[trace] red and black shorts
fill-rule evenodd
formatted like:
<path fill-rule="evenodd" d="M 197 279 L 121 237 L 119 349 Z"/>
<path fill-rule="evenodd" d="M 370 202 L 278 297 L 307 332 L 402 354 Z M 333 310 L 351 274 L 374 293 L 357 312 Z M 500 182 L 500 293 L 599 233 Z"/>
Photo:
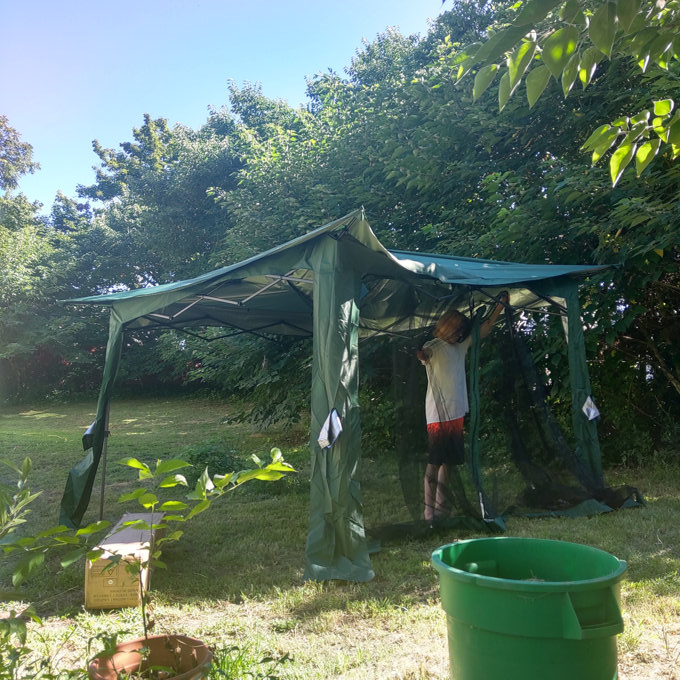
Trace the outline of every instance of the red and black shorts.
<path fill-rule="evenodd" d="M 463 430 L 463 418 L 452 420 L 427 424 L 428 446 L 428 463 L 435 465 L 462 465 L 465 461 L 465 456 Z"/>

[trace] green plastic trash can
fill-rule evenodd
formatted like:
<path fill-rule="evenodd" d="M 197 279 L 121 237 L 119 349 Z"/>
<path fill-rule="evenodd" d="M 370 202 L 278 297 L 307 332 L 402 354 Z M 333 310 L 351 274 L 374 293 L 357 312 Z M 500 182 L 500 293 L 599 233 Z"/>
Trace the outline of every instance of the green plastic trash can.
<path fill-rule="evenodd" d="M 583 545 L 544 539 L 496 537 L 462 541 L 440 547 L 432 555 L 433 565 L 439 573 L 442 605 L 446 613 L 451 674 L 452 680 L 614 680 L 618 677 L 616 635 L 624 630 L 619 605 L 619 584 L 627 566 L 625 562 L 604 551 Z"/>

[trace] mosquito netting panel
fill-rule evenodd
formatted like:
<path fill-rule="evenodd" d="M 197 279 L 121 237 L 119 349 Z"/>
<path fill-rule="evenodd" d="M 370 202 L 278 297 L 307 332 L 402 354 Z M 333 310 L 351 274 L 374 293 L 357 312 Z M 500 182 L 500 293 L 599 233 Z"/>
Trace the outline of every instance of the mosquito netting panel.
<path fill-rule="evenodd" d="M 437 320 L 447 309 L 447 303 L 433 307 L 430 318 L 419 320 L 423 327 L 364 340 L 361 347 L 363 377 L 361 393 L 364 466 L 363 492 L 368 534 L 382 539 L 402 534 L 417 534 L 438 529 L 503 531 L 508 516 L 587 515 L 644 503 L 638 492 L 632 487 L 609 488 L 597 468 L 579 453 L 572 430 L 571 390 L 566 342 L 566 310 L 562 300 L 553 300 L 544 309 L 515 309 L 511 301 L 488 337 L 480 339 L 479 328 L 492 311 L 498 296 L 487 292 L 488 305 L 472 302 L 466 311 L 461 297 L 450 299 L 448 307 L 465 311 L 472 320 L 466 363 L 467 385 L 472 413 L 464 418 L 464 453 L 451 464 L 435 469 L 429 464 L 425 409 L 428 381 L 427 368 L 416 358 L 417 350 L 430 340 Z M 427 487 L 437 489 L 428 504 Z M 555 339 L 562 335 L 562 348 L 554 348 Z M 429 503 L 436 503 L 435 513 L 427 512 Z M 430 373 L 431 390 L 439 388 Z"/>

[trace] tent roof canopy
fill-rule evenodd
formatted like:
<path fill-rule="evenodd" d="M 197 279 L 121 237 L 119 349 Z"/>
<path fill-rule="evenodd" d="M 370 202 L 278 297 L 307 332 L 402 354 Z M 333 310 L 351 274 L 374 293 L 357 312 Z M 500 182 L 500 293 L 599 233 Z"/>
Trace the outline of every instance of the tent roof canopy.
<path fill-rule="evenodd" d="M 567 317 L 569 360 L 576 456 L 596 486 L 601 484 L 601 463 L 594 422 L 587 421 L 581 408 L 590 392 L 577 291 L 578 279 L 603 269 L 596 266 L 531 265 L 385 249 L 371 230 L 361 209 L 292 241 L 244 261 L 185 281 L 67 301 L 67 303 L 110 306 L 109 340 L 95 423 L 82 440 L 87 456 L 70 471 L 62 501 L 60 521 L 67 526 L 79 526 L 88 505 L 107 434 L 107 413 L 127 328 L 195 328 L 226 325 L 236 332 L 313 336 L 310 441 L 312 457 L 310 488 L 310 522 L 306 552 L 306 578 L 366 581 L 373 577 L 364 529 L 358 474 L 361 442 L 358 400 L 358 336 L 380 333 L 405 334 L 432 326 L 446 309 L 457 308 L 472 313 L 506 289 L 511 290 L 513 308 L 543 309 L 550 304 Z M 478 352 L 481 315 L 475 314 L 469 376 L 471 398 L 470 433 L 476 432 L 479 420 Z M 343 423 L 342 435 L 333 444 L 333 455 L 320 447 L 319 439 L 323 424 L 334 409 Z M 478 436 L 471 435 L 470 461 L 479 461 Z M 475 480 L 481 503 L 483 492 L 481 478 Z M 566 307 L 553 300 L 555 296 L 566 301 Z"/>
<path fill-rule="evenodd" d="M 314 276 L 309 255 L 321 239 L 332 238 L 342 242 L 348 255 L 345 262 L 362 272 L 363 285 L 359 303 L 362 334 L 405 331 L 431 325 L 438 314 L 452 306 L 468 310 L 483 304 L 501 289 L 513 289 L 513 306 L 529 308 L 543 307 L 549 303 L 544 295 L 536 294 L 536 284 L 550 280 L 585 276 L 605 267 L 584 265 L 534 265 L 425 253 L 385 249 L 370 229 L 362 210 L 358 210 L 289 242 L 243 261 L 190 279 L 156 286 L 64 301 L 68 304 L 92 304 L 112 307 L 129 328 L 229 326 L 239 332 L 310 336 L 313 330 L 313 294 Z"/>

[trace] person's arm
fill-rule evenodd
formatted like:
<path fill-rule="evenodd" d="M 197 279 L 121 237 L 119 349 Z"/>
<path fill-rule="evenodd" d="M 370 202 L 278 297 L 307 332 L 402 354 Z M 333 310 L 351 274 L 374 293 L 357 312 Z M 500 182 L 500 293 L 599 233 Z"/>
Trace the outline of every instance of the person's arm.
<path fill-rule="evenodd" d="M 509 304 L 509 294 L 504 291 L 499 295 L 499 301 L 489 317 L 480 325 L 480 335 L 482 339 L 488 336 L 499 317 L 505 306 Z"/>
<path fill-rule="evenodd" d="M 421 364 L 426 365 L 429 361 L 432 355 L 432 350 L 428 347 L 424 347 L 417 351 L 417 357 Z"/>

